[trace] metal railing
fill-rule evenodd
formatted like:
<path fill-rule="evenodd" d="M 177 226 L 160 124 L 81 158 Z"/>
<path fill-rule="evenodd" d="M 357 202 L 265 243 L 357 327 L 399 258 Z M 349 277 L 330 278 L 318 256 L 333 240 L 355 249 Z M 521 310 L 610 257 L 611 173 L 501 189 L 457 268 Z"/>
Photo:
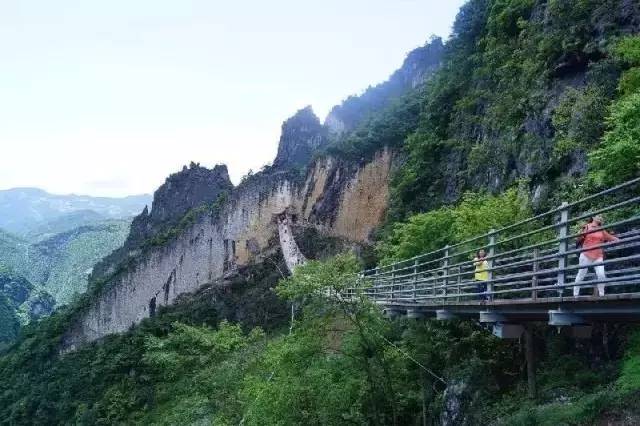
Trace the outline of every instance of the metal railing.
<path fill-rule="evenodd" d="M 577 286 L 595 288 L 595 284 L 604 284 L 608 293 L 632 293 L 640 295 L 640 229 L 636 229 L 640 220 L 640 177 L 571 203 L 565 203 L 554 209 L 513 224 L 431 252 L 362 272 L 359 277 L 357 286 L 348 290 L 348 294 L 361 293 L 377 302 L 428 305 L 442 305 L 475 302 L 490 303 L 503 302 L 536 301 L 551 297 L 573 297 L 573 288 Z M 605 213 L 610 220 L 602 227 L 589 232 L 598 232 L 601 228 L 613 233 L 619 239 L 588 248 L 576 247 L 576 240 L 582 233 L 581 228 L 588 218 Z M 596 248 L 601 248 L 607 253 L 604 261 L 591 264 L 587 279 L 579 283 L 574 281 L 579 269 L 578 260 L 581 253 Z M 486 251 L 487 281 L 475 280 L 474 256 L 481 248 Z M 593 279 L 593 266 L 606 267 L 606 280 Z M 582 288 L 582 295 L 591 292 Z M 484 285 L 487 291 L 481 292 Z"/>

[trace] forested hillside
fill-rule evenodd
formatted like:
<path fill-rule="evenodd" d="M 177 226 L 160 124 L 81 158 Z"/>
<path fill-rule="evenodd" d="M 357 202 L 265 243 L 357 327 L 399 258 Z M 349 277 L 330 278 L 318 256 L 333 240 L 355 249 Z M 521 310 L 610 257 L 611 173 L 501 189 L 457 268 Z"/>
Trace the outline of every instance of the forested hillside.
<path fill-rule="evenodd" d="M 0 358 L 0 422 L 7 424 L 307 424 L 340 425 L 490 424 L 523 425 L 607 424 L 640 424 L 640 329 L 630 324 L 594 327 L 593 339 L 580 341 L 547 326 L 534 329 L 537 356 L 538 394 L 528 396 L 523 346 L 520 341 L 500 340 L 475 321 L 386 320 L 377 306 L 364 298 L 353 302 L 330 296 L 352 285 L 363 266 L 407 258 L 512 223 L 547 208 L 640 175 L 640 3 L 629 0 L 470 0 L 461 8 L 448 41 L 433 40 L 422 49 L 438 61 L 409 55 L 429 70 L 427 77 L 415 85 L 395 74 L 394 84 L 373 88 L 335 108 L 326 124 L 330 131 L 315 156 L 359 164 L 387 147 L 395 154 L 388 214 L 371 246 L 363 246 L 322 234 L 322 230 L 297 222 L 293 226 L 296 241 L 310 261 L 287 276 L 284 259 L 275 237 L 260 258 L 191 294 L 181 296 L 174 305 L 159 310 L 126 333 L 111 336 L 61 355 L 65 334 L 77 315 L 88 307 L 104 282 L 94 282 L 88 296 L 27 329 Z M 170 227 L 169 237 L 153 240 L 161 247 L 186 227 Z M 192 209 L 172 222 L 193 224 Z"/>
<path fill-rule="evenodd" d="M 0 322 L 0 338 L 0 342 L 9 343 L 17 334 L 16 324 L 20 326 L 51 313 L 55 307 L 70 303 L 74 297 L 85 292 L 88 284 L 88 277 L 95 264 L 105 256 L 122 245 L 129 230 L 130 220 L 103 220 L 99 214 L 96 222 L 95 215 L 83 215 L 80 222 L 73 220 L 57 220 L 47 226 L 40 226 L 26 240 L 0 230 L 0 280 L 4 280 L 4 288 L 0 286 L 0 297 L 4 291 L 7 298 L 4 310 L 4 320 Z"/>

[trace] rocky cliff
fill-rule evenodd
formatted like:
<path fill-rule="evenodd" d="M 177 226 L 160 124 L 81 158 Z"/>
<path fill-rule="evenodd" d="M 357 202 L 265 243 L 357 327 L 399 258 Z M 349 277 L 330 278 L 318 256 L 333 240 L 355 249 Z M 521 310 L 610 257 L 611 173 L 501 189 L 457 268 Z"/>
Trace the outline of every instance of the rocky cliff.
<path fill-rule="evenodd" d="M 393 157 L 389 151 L 382 151 L 370 162 L 362 165 L 345 163 L 333 158 L 320 158 L 310 167 L 304 180 L 291 173 L 280 171 L 255 175 L 234 190 L 229 200 L 220 211 L 204 214 L 191 226 L 165 246 L 155 248 L 143 254 L 134 265 L 114 277 L 68 332 L 63 346 L 68 349 L 111 333 L 121 332 L 145 318 L 153 315 L 158 307 L 173 303 L 180 294 L 194 291 L 204 284 L 212 282 L 232 273 L 238 267 L 260 259 L 260 255 L 277 235 L 278 216 L 286 211 L 293 222 L 315 227 L 324 233 L 355 242 L 364 242 L 383 218 L 388 201 L 388 180 Z"/>
<path fill-rule="evenodd" d="M 273 163 L 274 167 L 279 168 L 289 168 L 306 166 L 309 162 L 315 152 L 325 145 L 327 141 L 325 128 L 313 112 L 311 106 L 305 108 L 300 110 L 292 117 L 283 123 L 277 156 Z"/>
<path fill-rule="evenodd" d="M 395 156 L 392 150 L 382 147 L 366 159 L 355 160 L 321 153 L 336 136 L 345 135 L 369 114 L 390 106 L 394 100 L 423 83 L 439 65 L 443 41 L 436 39 L 408 55 L 404 64 L 387 82 L 368 90 L 361 96 L 350 98 L 332 111 L 323 125 L 308 106 L 284 122 L 277 155 L 272 166 L 246 179 L 237 188 L 232 188 L 224 165 L 208 170 L 194 164 L 169 178 L 154 195 L 153 206 L 134 219 L 129 237 L 123 248 L 115 252 L 94 269 L 93 281 L 100 281 L 89 304 L 80 314 L 64 337 L 63 350 L 68 350 L 111 333 L 122 332 L 147 317 L 153 316 L 160 306 L 172 304 L 178 296 L 232 275 L 242 266 L 259 261 L 273 242 L 278 240 L 290 266 L 304 261 L 306 255 L 299 250 L 291 233 L 292 227 L 311 228 L 323 235 L 354 243 L 366 243 L 385 216 L 389 198 L 389 179 Z M 230 193 L 227 201 L 212 208 L 201 209 L 219 198 L 221 193 Z M 162 244 L 148 244 L 149 240 L 167 235 L 167 228 L 169 237 L 161 239 Z M 341 130 L 336 133 L 337 120 Z"/>
<path fill-rule="evenodd" d="M 154 193 L 151 212 L 146 205 L 142 212 L 133 219 L 128 236 L 122 247 L 112 253 L 96 265 L 93 270 L 93 279 L 104 279 L 113 273 L 124 262 L 138 255 L 142 247 L 156 237 L 175 227 L 188 212 L 205 205 L 211 205 L 223 194 L 229 193 L 233 188 L 225 165 L 217 165 L 211 170 L 192 162 L 189 167 L 184 166 L 182 170 L 169 176 L 165 181 Z"/>
<path fill-rule="evenodd" d="M 418 87 L 427 81 L 439 69 L 444 51 L 444 45 L 441 38 L 435 36 L 425 45 L 410 52 L 401 67 L 391 75 L 388 80 L 373 87 L 369 87 L 361 96 L 350 96 L 341 104 L 334 107 L 326 118 L 325 123 L 328 133 L 333 138 L 339 138 L 349 134 L 364 120 L 388 106 L 391 102 L 409 91 Z"/>

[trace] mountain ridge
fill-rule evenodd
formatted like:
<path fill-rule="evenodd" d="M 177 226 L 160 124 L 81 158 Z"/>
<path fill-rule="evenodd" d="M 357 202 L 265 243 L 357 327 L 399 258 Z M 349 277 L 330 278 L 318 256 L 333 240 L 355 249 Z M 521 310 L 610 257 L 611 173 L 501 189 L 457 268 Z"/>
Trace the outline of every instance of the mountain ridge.
<path fill-rule="evenodd" d="M 31 187 L 23 187 L 0 190 L 0 227 L 19 236 L 27 235 L 36 227 L 44 225 L 48 222 L 59 218 L 65 215 L 84 210 L 91 210 L 108 218 L 119 219 L 136 215 L 151 201 L 150 195 L 145 194 L 122 197 L 94 197 L 85 195 L 65 194 L 53 194 L 39 188 Z"/>

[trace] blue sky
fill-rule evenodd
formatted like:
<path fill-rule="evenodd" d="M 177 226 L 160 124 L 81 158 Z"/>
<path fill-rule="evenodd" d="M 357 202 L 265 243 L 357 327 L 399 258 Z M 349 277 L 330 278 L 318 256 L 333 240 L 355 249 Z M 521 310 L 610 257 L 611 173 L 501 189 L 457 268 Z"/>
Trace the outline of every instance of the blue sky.
<path fill-rule="evenodd" d="M 321 1 L 111 0 L 0 0 L 0 147 L 0 189 L 21 186 L 37 186 L 52 192 L 118 196 L 153 191 L 167 176 L 192 160 L 207 166 L 225 162 L 235 183 L 250 169 L 257 170 L 275 157 L 281 123 L 303 106 L 311 105 L 323 121 L 330 108 L 341 100 L 387 78 L 402 62 L 407 52 L 423 44 L 433 34 L 446 37 L 462 0 L 325 0 Z"/>

